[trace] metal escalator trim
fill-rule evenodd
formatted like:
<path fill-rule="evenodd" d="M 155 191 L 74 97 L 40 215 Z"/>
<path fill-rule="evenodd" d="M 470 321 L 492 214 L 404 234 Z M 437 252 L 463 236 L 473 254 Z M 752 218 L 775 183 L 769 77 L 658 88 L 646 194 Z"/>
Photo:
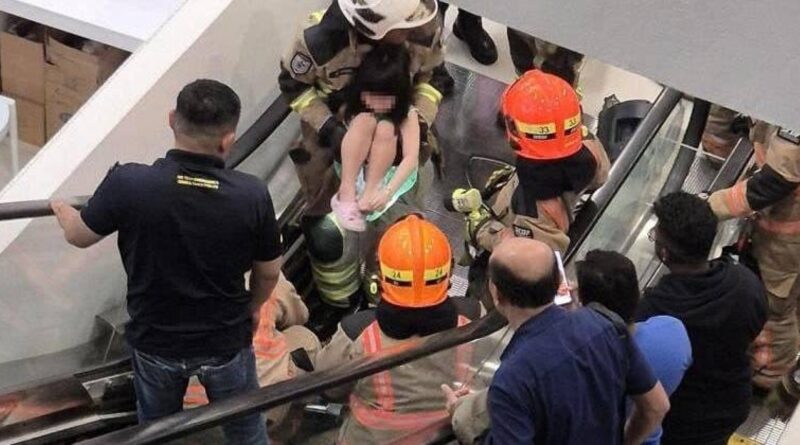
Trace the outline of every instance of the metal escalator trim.
<path fill-rule="evenodd" d="M 287 117 L 291 111 L 282 95 L 275 99 L 249 129 L 238 138 L 230 155 L 226 161 L 226 166 L 232 169 L 236 168 L 258 149 L 275 131 Z M 15 202 L 0 203 L 0 221 L 44 217 L 53 215 L 49 200 L 31 200 Z M 74 197 L 66 199 L 67 203 L 80 210 L 84 207 L 91 195 Z M 279 160 L 275 159 L 278 165 Z"/>
<path fill-rule="evenodd" d="M 596 224 L 646 151 L 651 142 L 668 118 L 683 96 L 681 92 L 671 88 L 665 87 L 655 101 L 652 107 L 635 131 L 612 168 L 607 181 L 600 189 L 596 191 L 578 215 L 570 228 L 571 245 L 565 258 L 565 263 L 570 261 L 572 256 L 579 250 L 571 247 L 581 245 Z"/>
<path fill-rule="evenodd" d="M 722 167 L 712 182 L 707 189 L 709 193 L 727 188 L 733 185 L 743 174 L 752 159 L 754 152 L 754 148 L 752 142 L 747 138 L 741 138 L 725 161 Z"/>
<path fill-rule="evenodd" d="M 699 146 L 706 124 L 710 108 L 710 103 L 701 99 L 695 98 L 690 118 L 676 158 L 673 167 L 658 196 L 662 196 L 672 192 L 680 190 L 690 172 L 691 167 L 696 157 L 697 151 L 692 148 Z"/>
<path fill-rule="evenodd" d="M 262 388 L 255 391 L 202 407 L 178 413 L 155 421 L 121 430 L 79 443 L 87 445 L 106 444 L 142 444 L 159 443 L 222 424 L 233 418 L 276 407 L 300 398 L 318 393 L 415 360 L 491 334 L 506 325 L 505 319 L 495 311 L 481 319 L 464 326 L 435 334 L 423 339 L 409 342 L 400 350 L 389 350 L 340 365 L 331 369 L 312 373 Z"/>

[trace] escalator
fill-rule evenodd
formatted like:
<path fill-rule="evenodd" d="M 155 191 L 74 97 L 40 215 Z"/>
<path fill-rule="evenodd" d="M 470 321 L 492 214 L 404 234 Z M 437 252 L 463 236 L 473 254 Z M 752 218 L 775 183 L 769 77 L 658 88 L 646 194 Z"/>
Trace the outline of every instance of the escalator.
<path fill-rule="evenodd" d="M 14 387 L 0 386 L 0 424 L 0 443 L 69 443 L 111 431 L 86 443 L 161 443 L 171 439 L 183 443 L 214 443 L 215 427 L 234 416 L 290 404 L 304 422 L 292 438 L 292 443 L 329 443 L 338 427 L 336 415 L 346 406 L 328 403 L 321 395 L 323 391 L 353 382 L 368 375 L 470 342 L 474 351 L 470 376 L 465 383 L 476 389 L 488 385 L 508 336 L 502 318 L 492 313 L 472 324 L 413 342 L 398 351 L 388 351 L 331 369 L 271 386 L 250 394 L 174 415 L 143 427 L 128 427 L 135 422 L 131 395 L 129 362 L 120 335 L 124 317 L 106 315 L 100 318 L 108 331 L 95 343 L 89 365 L 79 360 L 75 371 L 20 381 Z M 665 88 L 626 146 L 613 169 L 608 184 L 583 204 L 570 235 L 574 242 L 567 256 L 568 266 L 586 250 L 602 245 L 619 246 L 630 242 L 628 238 L 646 227 L 648 205 L 660 193 L 673 170 L 685 171 L 690 176 L 696 174 L 699 156 L 679 156 L 693 104 L 676 91 Z M 425 215 L 445 231 L 454 247 L 462 244 L 463 219 L 444 210 L 442 200 L 454 187 L 466 185 L 464 171 L 477 170 L 472 181 L 477 183 L 486 171 L 471 168 L 474 155 L 510 162 L 512 154 L 507 148 L 502 131 L 495 126 L 495 103 L 505 85 L 458 67 L 449 67 L 456 80 L 456 93 L 443 104 L 436 126 L 441 146 L 447 155 L 444 177 L 425 198 Z M 289 262 L 303 258 L 302 241 L 295 220 L 302 204 L 294 198 L 298 187 L 286 151 L 297 132 L 297 120 L 279 99 L 238 142 L 231 164 L 268 180 L 285 233 Z M 456 298 L 466 291 L 466 268 L 456 268 L 451 293 Z M 15 210 L 29 218 L 42 208 L 40 203 L 28 203 Z M 448 437 L 447 425 L 439 424 L 430 427 L 441 430 L 443 441 Z M 712 174 L 721 167 L 714 163 L 705 174 Z"/>

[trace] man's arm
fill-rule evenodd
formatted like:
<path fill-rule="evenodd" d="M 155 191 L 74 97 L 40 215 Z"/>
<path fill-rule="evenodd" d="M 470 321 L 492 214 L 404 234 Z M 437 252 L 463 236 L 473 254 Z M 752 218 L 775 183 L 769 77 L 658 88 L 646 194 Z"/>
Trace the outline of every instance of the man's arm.
<path fill-rule="evenodd" d="M 435 69 L 444 63 L 444 49 L 442 41 L 443 25 L 441 18 L 438 14 L 435 19 L 423 27 L 415 30 L 410 38 L 410 43 L 422 48 L 422 58 L 420 68 L 414 77 L 414 97 L 413 104 L 419 112 L 421 121 L 425 123 L 424 131 L 432 125 L 438 113 L 438 109 L 443 97 L 445 86 L 450 80 L 446 78 L 446 73 Z"/>
<path fill-rule="evenodd" d="M 653 388 L 643 394 L 637 395 L 631 397 L 634 403 L 633 411 L 627 423 L 625 430 L 624 445 L 638 445 L 644 442 L 655 429 L 659 426 L 670 407 L 668 396 L 660 382 L 657 382 Z"/>
<path fill-rule="evenodd" d="M 86 248 L 100 241 L 103 237 L 93 231 L 86 225 L 81 217 L 80 212 L 61 200 L 55 200 L 51 202 L 51 207 L 64 233 L 64 237 L 68 243 L 76 247 L 82 248 Z"/>
<path fill-rule="evenodd" d="M 761 169 L 748 179 L 729 188 L 715 192 L 709 198 L 709 204 L 719 219 L 726 219 L 745 216 L 770 206 L 796 192 L 800 183 L 800 141 L 795 134 L 779 128 L 770 136 L 765 162 Z"/>
<path fill-rule="evenodd" d="M 267 300 L 277 285 L 280 276 L 282 261 L 282 257 L 280 256 L 272 261 L 254 261 L 250 278 L 250 287 L 252 298 L 251 307 L 251 311 L 253 315 L 253 331 L 257 330 L 258 322 L 260 319 L 260 308 Z"/>
<path fill-rule="evenodd" d="M 535 439 L 534 420 L 535 414 L 530 406 L 524 406 L 513 394 L 493 384 L 489 389 L 487 402 L 491 425 L 488 437 L 485 443 L 490 445 L 499 444 L 533 444 Z"/>
<path fill-rule="evenodd" d="M 286 52 L 281 61 L 281 69 L 278 80 L 280 89 L 293 111 L 299 114 L 302 121 L 307 123 L 319 133 L 326 124 L 331 125 L 330 121 L 334 116 L 325 101 L 325 94 L 317 89 L 317 65 L 306 43 L 305 36 L 305 30 L 319 23 L 322 17 L 322 13 L 312 13 L 304 23 L 301 30 L 297 34 L 291 48 Z"/>

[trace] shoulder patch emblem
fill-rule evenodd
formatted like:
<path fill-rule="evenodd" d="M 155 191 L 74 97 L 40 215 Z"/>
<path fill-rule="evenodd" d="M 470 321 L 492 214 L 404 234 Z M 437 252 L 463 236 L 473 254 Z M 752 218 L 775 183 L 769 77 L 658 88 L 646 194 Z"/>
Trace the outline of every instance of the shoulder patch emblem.
<path fill-rule="evenodd" d="M 298 52 L 293 57 L 290 64 L 292 72 L 297 75 L 303 75 L 308 73 L 313 65 L 312 61 L 309 56 Z"/>
<path fill-rule="evenodd" d="M 778 136 L 783 139 L 795 145 L 800 145 L 800 131 L 795 131 L 787 129 L 781 128 L 778 132 Z"/>
<path fill-rule="evenodd" d="M 513 224 L 513 231 L 515 236 L 518 237 L 528 238 L 532 239 L 534 238 L 533 233 L 531 229 L 520 226 Z"/>

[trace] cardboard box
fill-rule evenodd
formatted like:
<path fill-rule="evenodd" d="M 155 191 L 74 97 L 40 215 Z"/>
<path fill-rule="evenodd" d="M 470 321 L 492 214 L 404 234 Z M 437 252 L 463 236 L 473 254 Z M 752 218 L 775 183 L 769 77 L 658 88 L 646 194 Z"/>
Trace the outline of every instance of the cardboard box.
<path fill-rule="evenodd" d="M 82 106 L 88 99 L 91 94 L 87 95 L 80 94 L 65 86 L 52 82 L 46 82 L 46 99 L 45 103 L 46 117 L 46 129 L 47 139 L 52 138 L 60 129 Z"/>
<path fill-rule="evenodd" d="M 20 140 L 38 147 L 44 146 L 46 142 L 45 107 L 41 104 L 29 100 L 21 97 L 10 96 L 16 101 L 18 124 L 18 135 Z"/>
<path fill-rule="evenodd" d="M 8 31 L 0 33 L 0 75 L 2 79 L 3 91 L 10 95 L 26 99 L 39 104 L 44 104 L 45 98 L 45 74 L 44 27 L 28 21 L 17 21 L 10 26 Z"/>
<path fill-rule="evenodd" d="M 126 52 L 59 31 L 50 29 L 47 33 L 45 44 L 46 63 L 45 72 L 45 98 L 47 137 L 51 138 L 79 109 L 128 56 Z"/>
<path fill-rule="evenodd" d="M 48 64 L 47 73 L 47 81 L 64 86 L 83 96 L 88 97 L 120 66 L 128 56 L 128 52 L 87 40 L 59 31 L 50 29 L 47 33 L 45 48 L 46 59 Z"/>

